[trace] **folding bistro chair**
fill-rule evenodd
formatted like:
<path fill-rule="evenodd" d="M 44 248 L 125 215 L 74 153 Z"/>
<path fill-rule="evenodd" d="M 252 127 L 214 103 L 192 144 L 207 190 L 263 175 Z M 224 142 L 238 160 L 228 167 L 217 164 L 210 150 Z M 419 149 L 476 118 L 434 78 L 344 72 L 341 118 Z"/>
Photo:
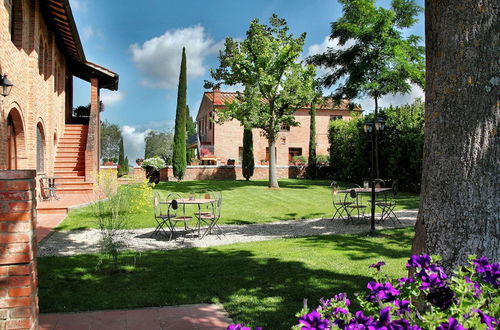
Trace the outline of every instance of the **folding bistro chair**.
<path fill-rule="evenodd" d="M 54 197 L 56 197 L 56 199 L 59 199 L 56 194 L 55 189 L 56 191 L 56 187 L 53 185 L 51 185 L 46 175 L 42 174 L 39 178 L 40 196 L 41 201 L 46 200 L 50 200 Z"/>
<path fill-rule="evenodd" d="M 353 221 L 353 215 L 356 214 L 358 220 L 365 217 L 365 211 L 368 205 L 363 204 L 362 195 L 354 190 L 357 188 L 362 188 L 356 184 L 350 184 L 348 187 L 349 193 L 346 194 L 344 202 L 350 204 L 346 206 L 347 211 L 349 219 Z"/>
<path fill-rule="evenodd" d="M 386 185 L 384 180 L 380 179 L 376 178 L 378 179 L 374 179 L 375 188 L 384 188 L 385 186 Z M 385 202 L 387 199 L 387 197 L 384 192 L 382 200 L 376 197 L 380 194 L 376 194 L 375 201 L 376 204 L 380 202 Z M 371 195 L 370 198 L 368 201 L 368 203 L 370 206 L 371 208 Z"/>
<path fill-rule="evenodd" d="M 392 184 L 392 188 L 390 192 L 390 197 L 385 200 L 386 201 L 377 202 L 376 205 L 382 209 L 382 215 L 379 221 L 380 222 L 389 219 L 394 223 L 399 222 L 401 225 L 401 222 L 397 216 L 394 212 L 394 210 L 396 206 L 396 199 L 398 192 L 398 187 L 396 179 Z"/>
<path fill-rule="evenodd" d="M 172 232 L 170 224 L 168 217 L 168 213 L 165 209 L 167 208 L 165 203 L 161 203 L 160 195 L 156 192 L 153 192 L 153 199 L 154 217 L 157 224 L 156 228 L 150 236 L 151 237 L 161 232 L 166 235 L 168 235 L 167 231 L 165 230 L 165 226 L 167 226 L 169 231 Z M 170 237 L 171 239 L 171 234 Z"/>
<path fill-rule="evenodd" d="M 212 204 L 212 212 L 208 214 L 199 214 L 198 218 L 200 226 L 202 222 L 208 226 L 202 236 L 200 236 L 200 239 L 204 237 L 208 234 L 212 232 L 213 229 L 216 229 L 215 233 L 220 240 L 220 235 L 224 235 L 222 228 L 218 224 L 220 217 L 221 208 L 222 202 L 222 196 L 221 192 L 217 191 L 213 191 L 212 194 L 215 200 Z"/>
<path fill-rule="evenodd" d="M 192 220 L 192 216 L 186 216 L 186 209 L 185 205 L 178 202 L 180 200 L 182 200 L 182 198 L 179 194 L 175 193 L 170 193 L 167 198 L 168 202 L 168 209 L 167 214 L 171 232 L 170 239 L 171 239 L 176 231 L 175 227 L 179 224 L 183 224 L 184 228 L 186 232 L 190 229 L 188 223 Z M 181 204 L 183 208 L 178 208 Z M 181 215 L 177 215 L 178 212 Z"/>
<path fill-rule="evenodd" d="M 349 214 L 347 208 L 348 205 L 352 204 L 352 202 L 346 202 L 345 200 L 345 196 L 341 196 L 338 192 L 339 188 L 337 182 L 333 181 L 330 185 L 331 189 L 334 212 L 330 221 L 333 221 L 337 216 L 345 222 L 349 221 Z M 342 214 L 345 212 L 346 213 L 346 217 Z"/>

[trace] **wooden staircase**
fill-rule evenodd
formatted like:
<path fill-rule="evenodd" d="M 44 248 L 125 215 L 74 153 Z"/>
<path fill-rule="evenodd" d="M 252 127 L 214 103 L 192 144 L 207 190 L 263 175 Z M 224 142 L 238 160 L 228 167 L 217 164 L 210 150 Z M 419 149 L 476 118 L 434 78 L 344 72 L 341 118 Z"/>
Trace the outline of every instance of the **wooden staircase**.
<path fill-rule="evenodd" d="M 88 125 L 81 125 L 71 124 L 65 126 L 64 136 L 59 140 L 54 169 L 54 173 L 56 177 L 57 191 L 58 195 L 88 193 L 93 191 L 93 182 L 85 182 L 85 153 L 88 129 Z"/>

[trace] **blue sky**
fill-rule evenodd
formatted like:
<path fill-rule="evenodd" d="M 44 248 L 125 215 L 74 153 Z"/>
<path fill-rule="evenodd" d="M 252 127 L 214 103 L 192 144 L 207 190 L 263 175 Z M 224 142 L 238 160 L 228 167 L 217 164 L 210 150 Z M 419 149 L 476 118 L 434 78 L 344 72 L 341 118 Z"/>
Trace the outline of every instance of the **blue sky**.
<path fill-rule="evenodd" d="M 130 0 L 70 0 L 71 5 L 87 59 L 117 72 L 120 76 L 118 93 L 102 90 L 101 96 L 106 108 L 101 118 L 120 125 L 124 138 L 125 151 L 131 161 L 144 155 L 144 134 L 150 129 L 167 131 L 173 128 L 175 117 L 177 86 L 182 48 L 186 45 L 188 73 L 188 91 L 187 100 L 192 116 L 195 117 L 204 91 L 203 85 L 204 79 L 210 79 L 209 70 L 218 66 L 217 54 L 223 45 L 225 37 L 244 39 L 250 21 L 256 17 L 265 23 L 274 12 L 287 20 L 291 32 L 297 35 L 303 32 L 307 33 L 303 56 L 325 51 L 327 45 L 334 46 L 334 41 L 329 41 L 330 23 L 341 15 L 341 7 L 336 0 L 256 0 L 252 1 L 234 0 L 189 0 L 181 1 L 143 0 L 139 2 Z M 414 98 L 423 95 L 422 91 L 416 88 L 408 95 L 390 95 L 382 100 L 381 106 L 396 105 L 411 102 Z M 75 81 L 74 105 L 89 103 L 90 86 L 87 82 Z M 422 13 L 419 22 L 408 32 L 424 37 L 424 22 Z M 355 100 L 366 109 L 372 108 L 372 100 Z M 391 1 L 378 1 L 378 5 L 387 6 Z M 422 7 L 424 0 L 415 0 Z"/>

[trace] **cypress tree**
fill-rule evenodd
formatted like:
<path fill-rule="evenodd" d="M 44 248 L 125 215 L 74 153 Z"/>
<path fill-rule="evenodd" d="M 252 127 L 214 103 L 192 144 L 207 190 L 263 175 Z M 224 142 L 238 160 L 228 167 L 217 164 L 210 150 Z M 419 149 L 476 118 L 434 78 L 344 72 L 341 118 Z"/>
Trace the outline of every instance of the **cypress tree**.
<path fill-rule="evenodd" d="M 187 164 L 186 161 L 186 91 L 187 87 L 186 66 L 186 60 L 185 49 L 183 46 L 181 65 L 179 78 L 178 93 L 175 124 L 174 143 L 172 164 L 174 176 L 180 180 L 183 178 Z"/>
<path fill-rule="evenodd" d="M 124 174 L 128 174 L 129 172 L 129 163 L 128 156 L 125 156 L 123 171 L 122 173 Z"/>
<path fill-rule="evenodd" d="M 196 156 L 195 153 L 195 149 L 191 148 L 189 148 L 188 141 L 191 136 L 195 134 L 196 134 L 196 127 L 194 122 L 190 114 L 189 107 L 190 106 L 186 105 L 186 142 L 187 140 L 186 146 L 187 150 L 186 151 L 186 158 L 188 163 Z"/>
<path fill-rule="evenodd" d="M 251 128 L 245 128 L 243 136 L 243 146 L 242 169 L 243 175 L 247 181 L 253 176 L 254 172 L 254 164 L 253 143 L 253 139 L 252 132 Z"/>
<path fill-rule="evenodd" d="M 310 114 L 310 126 L 309 149 L 308 165 L 307 169 L 309 178 L 315 178 L 316 176 L 316 127 L 315 123 L 316 109 L 316 99 L 315 97 L 311 103 Z"/>
<path fill-rule="evenodd" d="M 124 152 L 123 137 L 120 138 L 119 147 L 119 155 L 118 166 L 119 164 L 118 172 L 118 176 L 122 176 L 124 172 L 124 167 L 125 161 Z"/>

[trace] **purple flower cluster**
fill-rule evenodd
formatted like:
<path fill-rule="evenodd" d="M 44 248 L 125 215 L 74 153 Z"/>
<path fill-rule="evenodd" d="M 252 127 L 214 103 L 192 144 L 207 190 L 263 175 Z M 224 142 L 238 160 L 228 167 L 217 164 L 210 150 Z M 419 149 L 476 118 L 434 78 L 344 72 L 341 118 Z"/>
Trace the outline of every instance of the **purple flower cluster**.
<path fill-rule="evenodd" d="M 370 281 L 367 286 L 371 293 L 365 299 L 370 302 L 375 302 L 379 301 L 384 302 L 390 302 L 394 300 L 400 293 L 400 291 L 394 288 L 389 282 L 381 283 Z"/>
<path fill-rule="evenodd" d="M 483 256 L 484 257 L 478 258 L 473 260 L 473 264 L 475 265 L 475 269 L 482 279 L 484 281 L 491 284 L 495 287 L 500 287 L 500 263 L 496 263 L 490 264 L 487 257 Z"/>
<path fill-rule="evenodd" d="M 480 317 L 482 323 L 486 324 L 487 325 L 487 329 L 498 329 L 500 326 L 500 321 L 493 317 L 488 315 L 482 311 L 478 309 L 474 309 L 473 311 L 478 313 Z"/>
<path fill-rule="evenodd" d="M 244 326 L 240 324 L 232 324 L 227 327 L 227 330 L 251 330 L 251 328 L 249 327 Z M 255 330 L 262 330 L 262 327 L 256 327 Z"/>
<path fill-rule="evenodd" d="M 369 268 L 376 268 L 378 272 L 379 270 L 380 272 L 381 267 L 385 265 L 385 262 L 381 261 L 378 262 L 370 265 Z"/>
<path fill-rule="evenodd" d="M 452 317 L 450 317 L 447 322 L 445 322 L 441 323 L 437 328 L 436 326 L 436 330 L 465 330 L 465 329 L 457 320 Z"/>
<path fill-rule="evenodd" d="M 301 324 L 301 329 L 304 330 L 324 330 L 329 329 L 329 320 L 327 319 L 323 319 L 321 315 L 315 310 L 313 310 L 313 311 L 303 316 L 299 319 L 299 323 Z"/>

